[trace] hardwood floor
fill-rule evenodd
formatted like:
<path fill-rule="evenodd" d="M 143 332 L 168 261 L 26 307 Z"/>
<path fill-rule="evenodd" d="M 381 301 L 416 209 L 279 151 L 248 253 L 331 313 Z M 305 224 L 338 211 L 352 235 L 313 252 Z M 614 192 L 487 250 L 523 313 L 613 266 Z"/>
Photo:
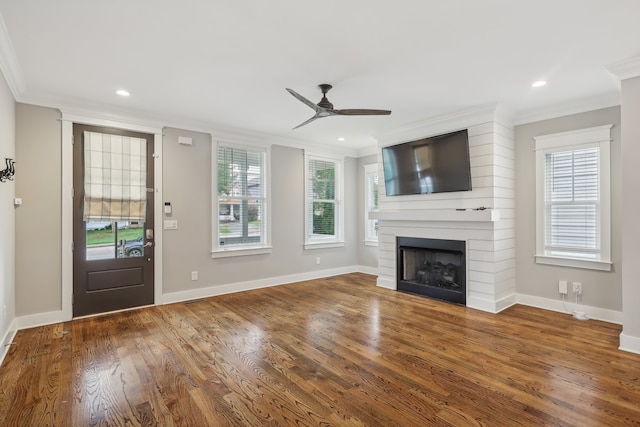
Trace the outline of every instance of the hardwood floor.
<path fill-rule="evenodd" d="M 294 426 L 559 426 L 640 425 L 640 356 L 617 350 L 620 326 L 597 321 L 577 321 L 566 315 L 517 305 L 497 315 L 376 287 L 374 276 L 351 274 L 330 278 L 164 306 L 153 307 L 20 331 L 0 370 L 0 425 L 5 426 Z"/>

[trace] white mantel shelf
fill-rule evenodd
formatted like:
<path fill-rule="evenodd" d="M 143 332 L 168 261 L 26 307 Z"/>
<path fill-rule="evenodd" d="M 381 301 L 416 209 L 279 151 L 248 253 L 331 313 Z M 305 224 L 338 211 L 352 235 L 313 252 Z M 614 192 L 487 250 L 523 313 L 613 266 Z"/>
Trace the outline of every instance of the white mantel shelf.
<path fill-rule="evenodd" d="M 500 220 L 500 214 L 499 210 L 488 209 L 482 210 L 476 210 L 470 209 L 462 211 L 454 209 L 441 209 L 437 210 L 413 210 L 391 211 L 378 211 L 369 213 L 369 219 L 387 220 L 396 221 L 446 221 L 469 222 L 495 222 Z"/>

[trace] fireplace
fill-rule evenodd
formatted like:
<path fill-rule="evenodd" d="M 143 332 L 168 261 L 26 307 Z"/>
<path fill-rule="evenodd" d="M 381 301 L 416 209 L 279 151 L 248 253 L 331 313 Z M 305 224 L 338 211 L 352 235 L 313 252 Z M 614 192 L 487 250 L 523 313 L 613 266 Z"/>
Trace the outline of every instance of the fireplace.
<path fill-rule="evenodd" d="M 466 305 L 466 241 L 421 238 L 397 237 L 396 255 L 397 259 L 397 289 L 403 291 Z"/>

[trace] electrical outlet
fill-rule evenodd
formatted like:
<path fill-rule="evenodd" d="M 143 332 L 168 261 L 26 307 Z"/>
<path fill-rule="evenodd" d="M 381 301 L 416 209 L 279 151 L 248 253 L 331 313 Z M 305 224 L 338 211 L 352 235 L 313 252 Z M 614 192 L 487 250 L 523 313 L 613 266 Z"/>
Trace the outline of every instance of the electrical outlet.
<path fill-rule="evenodd" d="M 193 281 L 197 281 L 198 279 L 198 271 L 192 271 L 191 274 L 191 280 Z"/>
<path fill-rule="evenodd" d="M 559 280 L 558 284 L 559 286 L 559 293 L 565 295 L 568 293 L 568 284 L 566 280 Z"/>
<path fill-rule="evenodd" d="M 579 282 L 573 282 L 573 290 L 574 294 L 582 295 L 582 284 Z"/>

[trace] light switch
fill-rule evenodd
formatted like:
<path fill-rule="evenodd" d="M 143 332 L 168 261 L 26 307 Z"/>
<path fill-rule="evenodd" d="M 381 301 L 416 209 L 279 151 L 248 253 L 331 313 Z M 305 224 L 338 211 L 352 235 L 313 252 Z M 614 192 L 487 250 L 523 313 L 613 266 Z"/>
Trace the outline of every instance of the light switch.
<path fill-rule="evenodd" d="M 167 230 L 177 230 L 178 228 L 178 221 L 176 220 L 165 220 L 164 223 L 164 229 Z"/>

